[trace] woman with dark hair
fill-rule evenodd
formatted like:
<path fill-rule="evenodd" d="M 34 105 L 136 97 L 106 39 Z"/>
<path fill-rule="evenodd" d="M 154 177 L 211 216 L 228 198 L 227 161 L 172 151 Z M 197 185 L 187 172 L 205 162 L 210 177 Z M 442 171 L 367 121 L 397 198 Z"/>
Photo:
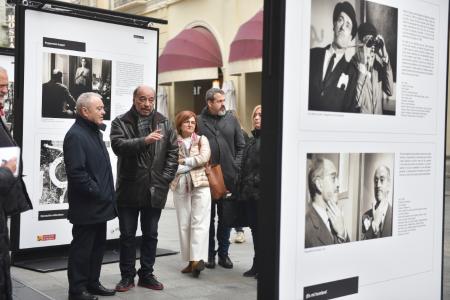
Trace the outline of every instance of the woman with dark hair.
<path fill-rule="evenodd" d="M 252 267 L 242 275 L 246 277 L 255 277 L 256 279 L 258 273 L 256 260 L 257 254 L 257 243 L 256 239 L 257 235 L 257 202 L 260 201 L 260 135 L 262 116 L 262 112 L 261 105 L 257 105 L 253 110 L 251 118 L 253 130 L 251 132 L 252 136 L 249 140 L 244 151 L 242 162 L 240 178 L 240 192 L 239 199 L 245 202 L 245 208 L 252 234 L 254 247 L 254 255 Z"/>
<path fill-rule="evenodd" d="M 187 266 L 180 272 L 185 273 L 192 273 L 193 277 L 198 277 L 200 273 L 205 267 L 204 261 L 208 258 L 209 232 L 210 221 L 211 199 L 209 184 L 205 171 L 205 164 L 209 161 L 211 153 L 208 140 L 205 136 L 201 136 L 197 135 L 197 118 L 194 112 L 188 111 L 182 111 L 176 115 L 175 123 L 178 136 L 177 140 L 179 148 L 179 165 L 176 176 L 171 185 L 173 193 L 174 204 L 176 209 L 179 228 L 180 243 L 181 255 L 183 260 L 189 262 Z"/>

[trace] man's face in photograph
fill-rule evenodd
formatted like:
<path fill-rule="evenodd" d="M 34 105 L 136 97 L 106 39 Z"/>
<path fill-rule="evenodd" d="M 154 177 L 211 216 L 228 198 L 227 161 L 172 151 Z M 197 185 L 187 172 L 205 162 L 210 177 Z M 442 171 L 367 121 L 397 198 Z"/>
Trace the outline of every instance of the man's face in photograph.
<path fill-rule="evenodd" d="M 335 21 L 333 25 L 334 37 L 334 43 L 336 47 L 340 48 L 344 48 L 348 47 L 352 39 L 352 26 L 353 26 L 352 22 L 350 18 L 346 13 L 342 12 L 340 12 L 338 17 L 336 21 Z"/>
<path fill-rule="evenodd" d="M 383 167 L 379 167 L 376 171 L 374 175 L 374 189 L 375 197 L 377 201 L 381 201 L 386 200 L 389 193 L 390 187 L 389 189 L 390 180 L 388 171 Z"/>
<path fill-rule="evenodd" d="M 331 201 L 337 204 L 339 189 L 339 180 L 336 168 L 332 162 L 328 160 L 324 160 L 324 173 L 321 179 L 321 183 L 322 191 L 321 191 L 323 199 L 327 202 Z"/>

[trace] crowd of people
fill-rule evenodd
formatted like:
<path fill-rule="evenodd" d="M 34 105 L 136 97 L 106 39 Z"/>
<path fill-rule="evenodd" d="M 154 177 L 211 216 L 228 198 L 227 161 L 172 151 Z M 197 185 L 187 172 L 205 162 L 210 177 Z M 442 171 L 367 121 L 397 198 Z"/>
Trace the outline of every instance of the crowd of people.
<path fill-rule="evenodd" d="M 111 125 L 110 137 L 112 149 L 118 158 L 116 187 L 114 184 L 110 159 L 103 139 L 105 108 L 102 96 L 94 92 L 85 92 L 80 94 L 75 103 L 75 121 L 66 134 L 63 142 L 64 160 L 68 183 L 68 219 L 73 224 L 68 263 L 69 300 L 94 300 L 101 296 L 111 296 L 118 292 L 125 292 L 135 287 L 135 276 L 139 277 L 136 285 L 155 290 L 163 290 L 164 286 L 154 274 L 154 268 L 158 238 L 158 223 L 170 189 L 172 189 L 178 224 L 181 258 L 187 265 L 179 271 L 197 278 L 205 268 L 216 268 L 216 253 L 219 265 L 228 269 L 234 267 L 229 255 L 231 228 L 227 227 L 222 212 L 222 199 L 212 200 L 206 169 L 207 164 L 221 164 L 227 194 L 223 197 L 233 197 L 233 201 L 243 203 L 240 207 L 244 210 L 244 223 L 251 228 L 254 241 L 256 233 L 256 211 L 259 198 L 259 158 L 261 119 L 261 105 L 256 106 L 251 116 L 253 127 L 250 138 L 246 144 L 240 123 L 232 112 L 226 110 L 224 92 L 216 87 L 206 91 L 206 104 L 199 116 L 191 111 L 181 111 L 175 117 L 175 126 L 164 116 L 155 110 L 155 89 L 141 84 L 134 91 L 130 110 L 114 119 Z M 6 216 L 33 208 L 20 175 L 17 179 L 12 175 L 16 167 L 16 161 L 12 160 L 0 165 L 0 210 L 0 227 L 6 229 Z M 114 289 L 105 287 L 100 282 L 101 266 L 106 245 L 106 223 L 118 216 L 120 237 L 120 269 L 121 277 Z M 12 295 L 9 273 L 9 255 L 7 230 L 1 230 L 0 239 L 5 241 L 0 249 L 0 258 L 5 269 L 6 278 L 0 278 L 0 298 L 11 299 Z M 136 233 L 139 220 L 142 233 L 140 248 L 140 268 L 136 271 Z M 0 146 L 14 144 L 2 120 Z M 257 278 L 256 243 L 253 264 L 243 275 Z M 0 68 L 0 103 L 7 88 L 2 84 L 7 72 Z M 10 186 L 16 186 L 15 192 L 2 192 L 11 190 Z M 215 220 L 217 215 L 218 222 L 217 231 Z M 218 243 L 217 250 L 215 243 L 216 236 Z"/>

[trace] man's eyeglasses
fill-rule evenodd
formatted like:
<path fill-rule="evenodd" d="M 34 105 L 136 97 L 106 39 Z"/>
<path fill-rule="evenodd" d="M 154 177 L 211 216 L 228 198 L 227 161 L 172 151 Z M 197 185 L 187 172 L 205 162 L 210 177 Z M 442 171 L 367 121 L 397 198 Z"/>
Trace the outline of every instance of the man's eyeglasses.
<path fill-rule="evenodd" d="M 151 103 L 155 102 L 154 101 L 154 97 L 151 97 L 141 96 L 137 98 L 139 102 L 147 102 L 147 101 Z"/>

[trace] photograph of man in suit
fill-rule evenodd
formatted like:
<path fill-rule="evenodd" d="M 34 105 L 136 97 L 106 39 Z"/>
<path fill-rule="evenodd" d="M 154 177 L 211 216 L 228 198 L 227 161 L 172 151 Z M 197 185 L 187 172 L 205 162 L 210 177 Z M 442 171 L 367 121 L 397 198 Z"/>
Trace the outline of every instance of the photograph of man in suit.
<path fill-rule="evenodd" d="M 365 212 L 362 216 L 362 239 L 369 239 L 392 236 L 392 207 L 388 199 L 390 191 L 391 179 L 390 169 L 387 166 L 383 165 L 376 169 L 374 176 L 374 188 L 375 200 L 372 204 L 372 208 Z"/>
<path fill-rule="evenodd" d="M 339 180 L 336 168 L 332 161 L 324 158 L 316 158 L 312 163 L 308 176 L 308 183 L 311 199 L 311 203 L 308 207 L 305 220 L 305 248 L 315 247 L 348 242 L 350 241 L 348 233 L 345 226 L 344 215 L 337 204 L 339 189 Z"/>
<path fill-rule="evenodd" d="M 309 99 L 308 106 L 308 110 L 321 111 L 344 112 L 357 112 L 357 108 L 355 102 L 355 92 L 357 76 L 357 70 L 355 64 L 350 62 L 355 50 L 350 51 L 346 51 L 348 47 L 353 47 L 352 41 L 355 37 L 357 32 L 357 24 L 355 10 L 349 2 L 345 1 L 336 4 L 333 13 L 333 31 L 334 35 L 332 43 L 325 47 L 311 48 L 310 53 Z"/>

